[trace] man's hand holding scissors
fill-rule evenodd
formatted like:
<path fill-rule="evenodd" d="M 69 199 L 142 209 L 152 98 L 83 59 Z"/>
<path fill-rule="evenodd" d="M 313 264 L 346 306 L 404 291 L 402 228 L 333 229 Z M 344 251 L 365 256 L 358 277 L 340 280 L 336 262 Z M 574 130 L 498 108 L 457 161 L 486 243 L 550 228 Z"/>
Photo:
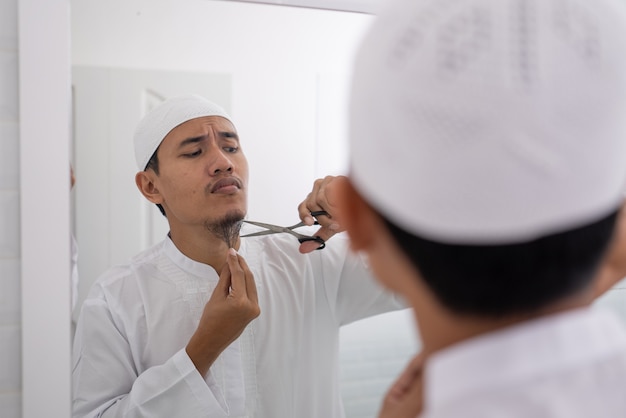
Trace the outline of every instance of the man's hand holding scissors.
<path fill-rule="evenodd" d="M 314 225 L 316 219 L 321 226 L 314 235 L 326 241 L 339 232 L 343 231 L 341 226 L 336 217 L 337 212 L 336 207 L 336 200 L 335 196 L 337 184 L 346 178 L 342 176 L 326 176 L 325 178 L 316 180 L 314 183 L 313 189 L 302 203 L 298 206 L 298 210 L 300 218 L 306 225 Z M 314 241 L 301 243 L 299 250 L 303 254 L 311 252 L 318 248 L 320 244 Z"/>

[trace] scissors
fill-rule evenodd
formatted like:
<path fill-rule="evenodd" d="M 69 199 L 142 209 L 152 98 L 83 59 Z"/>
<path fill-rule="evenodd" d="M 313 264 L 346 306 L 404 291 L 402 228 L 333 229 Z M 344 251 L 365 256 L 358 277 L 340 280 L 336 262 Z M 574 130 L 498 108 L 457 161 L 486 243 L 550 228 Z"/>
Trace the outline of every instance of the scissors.
<path fill-rule="evenodd" d="M 245 220 L 243 222 L 268 229 L 266 230 L 240 236 L 243 237 L 249 237 L 266 235 L 278 233 L 288 233 L 296 237 L 300 243 L 311 241 L 317 242 L 321 245 L 316 249 L 319 250 L 325 248 L 325 241 L 318 236 L 310 236 L 293 231 L 293 229 L 307 225 L 303 222 L 300 222 L 294 225 L 287 227 L 264 223 Z M 325 216 L 330 216 L 326 211 L 314 211 L 310 213 L 312 217 Z M 316 220 L 313 225 L 320 225 Z"/>

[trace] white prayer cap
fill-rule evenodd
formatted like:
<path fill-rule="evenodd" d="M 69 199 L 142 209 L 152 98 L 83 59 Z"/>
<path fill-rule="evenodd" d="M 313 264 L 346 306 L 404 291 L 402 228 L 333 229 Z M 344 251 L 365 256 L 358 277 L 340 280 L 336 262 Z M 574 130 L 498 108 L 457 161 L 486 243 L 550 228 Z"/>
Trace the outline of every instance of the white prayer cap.
<path fill-rule="evenodd" d="M 142 118 L 135 131 L 134 138 L 135 156 L 138 168 L 140 171 L 144 170 L 148 162 L 162 141 L 169 132 L 176 127 L 181 124 L 195 118 L 209 116 L 219 116 L 231 120 L 227 113 L 219 106 L 198 95 L 187 95 L 171 98 L 166 100 Z"/>
<path fill-rule="evenodd" d="M 619 207 L 626 170 L 626 18 L 623 0 L 535 0 L 515 1 L 493 0 L 394 0 L 372 24 L 357 54 L 350 104 L 351 178 L 362 195 L 388 219 L 409 232 L 440 242 L 459 244 L 501 244 L 522 242 L 594 222 Z"/>

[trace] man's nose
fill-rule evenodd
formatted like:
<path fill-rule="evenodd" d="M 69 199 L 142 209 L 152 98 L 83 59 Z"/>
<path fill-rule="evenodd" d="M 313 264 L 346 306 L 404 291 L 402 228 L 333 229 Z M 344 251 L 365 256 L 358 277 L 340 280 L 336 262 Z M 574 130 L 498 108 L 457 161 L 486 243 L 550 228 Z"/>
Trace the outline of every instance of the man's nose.
<path fill-rule="evenodd" d="M 214 153 L 212 158 L 210 160 L 208 169 L 210 174 L 215 175 L 224 172 L 232 172 L 233 168 L 233 163 L 229 157 L 224 151 L 220 149 L 216 149 Z"/>

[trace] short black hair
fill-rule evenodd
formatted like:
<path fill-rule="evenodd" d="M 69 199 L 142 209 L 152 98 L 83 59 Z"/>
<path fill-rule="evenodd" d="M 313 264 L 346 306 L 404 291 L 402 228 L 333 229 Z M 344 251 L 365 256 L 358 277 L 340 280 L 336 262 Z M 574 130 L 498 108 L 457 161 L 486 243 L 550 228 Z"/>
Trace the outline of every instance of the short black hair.
<path fill-rule="evenodd" d="M 159 147 L 157 147 L 157 148 L 150 158 L 144 170 L 145 171 L 149 170 L 147 169 L 152 169 L 158 176 L 159 174 L 159 163 L 157 154 Z M 156 205 L 162 214 L 163 216 L 168 217 L 167 216 L 163 207 L 161 204 L 156 204 Z"/>
<path fill-rule="evenodd" d="M 583 226 L 538 238 L 524 243 L 505 245 L 458 245 L 436 242 L 407 232 L 384 217 L 386 225 L 395 240 L 410 259 L 424 281 L 444 306 L 457 313 L 491 317 L 502 317 L 514 314 L 532 313 L 561 299 L 581 291 L 589 286 L 612 237 L 618 211 L 614 211 L 601 219 Z"/>

